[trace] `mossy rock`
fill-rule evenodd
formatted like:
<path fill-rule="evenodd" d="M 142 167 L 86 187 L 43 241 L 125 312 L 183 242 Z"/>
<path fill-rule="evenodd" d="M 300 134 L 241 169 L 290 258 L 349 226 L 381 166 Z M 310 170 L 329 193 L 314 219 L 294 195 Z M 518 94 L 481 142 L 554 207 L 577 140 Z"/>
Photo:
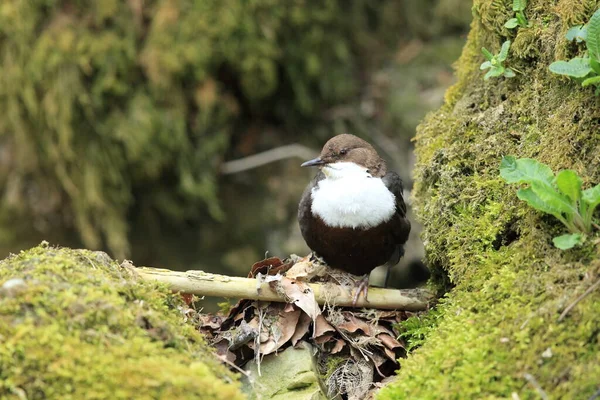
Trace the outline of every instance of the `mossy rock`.
<path fill-rule="evenodd" d="M 542 390 L 551 399 L 587 399 L 597 392 L 600 369 L 600 290 L 592 291 L 559 321 L 560 314 L 600 278 L 600 243 L 597 230 L 580 248 L 563 251 L 552 246 L 552 238 L 566 232 L 560 222 L 529 207 L 517 198 L 515 185 L 508 185 L 498 176 L 501 156 L 531 157 L 547 164 L 555 171 L 571 168 L 584 178 L 586 188 L 600 182 L 600 109 L 592 88 L 582 88 L 578 82 L 552 74 L 547 68 L 552 61 L 582 55 L 584 48 L 566 41 L 563 36 L 571 25 L 588 21 L 599 5 L 597 1 L 561 0 L 555 6 L 540 0 L 529 1 L 525 13 L 531 24 L 529 28 L 507 29 L 502 26 L 512 16 L 511 1 L 475 0 L 473 8 L 474 18 L 468 40 L 457 66 L 458 83 L 447 92 L 445 106 L 427 117 L 418 129 L 415 208 L 424 226 L 423 236 L 429 261 L 441 289 L 449 290 L 439 305 L 434 328 L 416 330 L 427 333 L 422 346 L 401 363 L 398 379 L 379 393 L 379 399 L 455 399 L 540 398 Z M 506 64 L 522 72 L 512 79 L 499 78 L 484 81 L 479 66 L 484 60 L 480 50 L 482 46 L 496 52 L 507 39 L 514 41 Z"/>
<path fill-rule="evenodd" d="M 184 322 L 179 308 L 183 306 L 181 299 L 162 286 L 137 280 L 128 269 L 121 267 L 104 253 L 81 250 L 60 249 L 42 245 L 0 261 L 0 399 L 168 399 L 183 398 L 206 399 L 242 399 L 236 378 L 218 363 L 201 336 L 192 325 Z"/>
<path fill-rule="evenodd" d="M 311 132 L 310 124 L 323 118 L 323 110 L 359 96 L 364 71 L 395 49 L 399 2 L 341 1 L 297 1 L 283 3 L 275 0 L 179 1 L 156 0 L 127 2 L 109 0 L 87 4 L 65 1 L 33 2 L 3 2 L 0 6 L 0 109 L 0 186 L 7 188 L 0 205 L 0 238 L 7 242 L 27 243 L 28 233 L 14 228 L 13 220 L 20 216 L 30 231 L 52 231 L 57 227 L 73 228 L 86 248 L 106 248 L 121 258 L 130 253 L 130 224 L 137 216 L 158 231 L 159 217 L 183 228 L 191 221 L 221 220 L 225 217 L 217 195 L 218 165 L 226 153 L 250 153 L 260 150 L 256 143 L 264 125 L 273 122 L 279 130 Z M 239 144 L 245 151 L 231 149 Z"/>

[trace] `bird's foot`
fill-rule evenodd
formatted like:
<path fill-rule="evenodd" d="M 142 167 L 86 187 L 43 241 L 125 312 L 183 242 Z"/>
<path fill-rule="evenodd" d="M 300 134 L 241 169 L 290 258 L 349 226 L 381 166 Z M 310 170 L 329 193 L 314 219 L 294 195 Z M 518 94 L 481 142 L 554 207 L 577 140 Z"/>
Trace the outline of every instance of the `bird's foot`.
<path fill-rule="evenodd" d="M 363 294 L 363 295 L 365 302 L 368 302 L 367 296 L 368 292 L 369 274 L 366 274 L 361 280 L 357 282 L 355 294 L 354 294 L 352 303 L 353 307 L 355 307 L 361 294 Z"/>

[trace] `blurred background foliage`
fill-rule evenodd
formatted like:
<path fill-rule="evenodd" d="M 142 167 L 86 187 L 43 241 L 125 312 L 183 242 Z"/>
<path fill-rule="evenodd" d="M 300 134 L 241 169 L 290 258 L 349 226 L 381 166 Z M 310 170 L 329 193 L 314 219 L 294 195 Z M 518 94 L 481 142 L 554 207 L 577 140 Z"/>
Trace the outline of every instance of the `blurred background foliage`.
<path fill-rule="evenodd" d="M 307 251 L 296 227 L 295 216 L 299 196 L 314 171 L 300 170 L 298 158 L 230 175 L 219 173 L 222 163 L 289 143 L 302 143 L 317 151 L 332 134 L 346 132 L 359 135 L 374 143 L 406 181 L 410 181 L 411 151 L 410 139 L 423 114 L 441 104 L 445 88 L 452 82 L 451 64 L 460 53 L 471 17 L 470 0 L 290 0 L 159 0 L 35 1 L 5 0 L 0 5 L 0 246 L 1 257 L 45 239 L 57 244 L 107 250 L 114 257 L 131 257 L 137 263 L 180 269 L 197 268 L 242 273 L 267 250 L 276 255 Z"/>

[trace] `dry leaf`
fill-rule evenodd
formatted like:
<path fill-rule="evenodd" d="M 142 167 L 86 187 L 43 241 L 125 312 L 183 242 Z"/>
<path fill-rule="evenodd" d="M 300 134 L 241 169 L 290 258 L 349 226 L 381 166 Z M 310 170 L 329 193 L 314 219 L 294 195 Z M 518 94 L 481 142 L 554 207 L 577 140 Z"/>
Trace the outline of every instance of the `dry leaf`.
<path fill-rule="evenodd" d="M 284 264 L 278 257 L 272 257 L 260 261 L 253 264 L 247 278 L 254 278 L 260 273 L 263 275 L 275 275 L 279 273 L 283 273 L 292 266 L 291 260 Z"/>
<path fill-rule="evenodd" d="M 272 282 L 269 284 L 282 296 L 290 303 L 292 303 L 301 309 L 310 316 L 314 323 L 317 317 L 321 312 L 314 296 L 313 290 L 306 284 L 302 282 L 283 277 L 280 281 Z"/>
<path fill-rule="evenodd" d="M 321 336 L 322 335 L 327 332 L 334 332 L 335 328 L 329 324 L 327 320 L 322 316 L 324 315 L 318 315 L 315 322 L 315 326 L 314 333 L 315 337 Z"/>
<path fill-rule="evenodd" d="M 327 272 L 327 268 L 325 265 L 319 264 L 314 263 L 309 260 L 309 257 L 305 257 L 298 262 L 293 265 L 285 274 L 285 276 L 291 279 L 297 279 L 305 281 L 309 281 L 316 277 L 324 276 Z"/>
<path fill-rule="evenodd" d="M 351 315 L 345 315 L 347 320 L 343 323 L 338 325 L 338 328 L 346 331 L 352 333 L 357 332 L 355 331 L 360 330 L 364 333 L 369 336 L 373 336 L 373 331 L 372 326 L 363 320 L 354 316 L 350 314 Z"/>
<path fill-rule="evenodd" d="M 393 337 L 389 335 L 384 333 L 377 336 L 377 338 L 381 340 L 381 341 L 388 349 L 392 350 L 396 348 L 404 348 L 404 346 L 397 340 Z"/>
<path fill-rule="evenodd" d="M 391 360 L 396 362 L 397 358 L 398 358 L 395 353 L 387 348 L 384 348 L 384 351 L 387 357 Z"/>
<path fill-rule="evenodd" d="M 322 344 L 327 342 L 333 338 L 334 334 L 332 333 L 325 333 L 325 334 L 315 338 L 315 339 L 312 340 L 317 344 Z"/>
<path fill-rule="evenodd" d="M 223 320 L 223 318 L 219 316 L 215 315 L 205 314 L 199 314 L 200 326 L 202 328 L 209 328 L 214 330 L 220 328 L 222 324 Z"/>
<path fill-rule="evenodd" d="M 336 354 L 340 352 L 345 346 L 346 344 L 344 340 L 338 339 L 337 339 L 335 344 L 331 351 L 330 350 L 330 354 Z"/>
<path fill-rule="evenodd" d="M 297 327 L 300 316 L 302 313 L 300 309 L 296 309 L 291 312 L 284 312 L 279 315 L 283 316 L 278 320 L 277 326 L 280 328 L 281 335 L 278 341 L 280 347 L 286 343 L 291 339 L 295 332 Z"/>
<path fill-rule="evenodd" d="M 300 315 L 298 323 L 297 323 L 295 331 L 293 335 L 290 340 L 294 347 L 301 338 L 308 332 L 310 325 L 311 321 L 311 317 L 306 314 L 303 311 Z"/>

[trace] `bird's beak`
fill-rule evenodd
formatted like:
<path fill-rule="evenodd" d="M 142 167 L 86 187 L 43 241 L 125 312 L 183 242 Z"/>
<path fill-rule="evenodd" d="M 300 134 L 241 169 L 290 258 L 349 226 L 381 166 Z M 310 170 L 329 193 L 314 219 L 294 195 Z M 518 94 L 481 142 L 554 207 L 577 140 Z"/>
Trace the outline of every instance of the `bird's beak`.
<path fill-rule="evenodd" d="M 320 158 L 316 158 L 305 162 L 302 164 L 301 163 L 301 167 L 320 166 L 327 164 Z"/>

